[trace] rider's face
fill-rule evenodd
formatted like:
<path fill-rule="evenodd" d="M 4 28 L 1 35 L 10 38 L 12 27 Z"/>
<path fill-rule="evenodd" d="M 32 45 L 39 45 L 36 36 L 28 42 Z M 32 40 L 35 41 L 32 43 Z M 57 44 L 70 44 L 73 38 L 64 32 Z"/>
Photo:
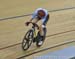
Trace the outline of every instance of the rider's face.
<path fill-rule="evenodd" d="M 43 17 L 39 14 L 38 17 L 41 18 Z"/>
<path fill-rule="evenodd" d="M 42 12 L 38 12 L 38 17 L 42 18 L 43 16 L 44 18 L 44 13 Z"/>

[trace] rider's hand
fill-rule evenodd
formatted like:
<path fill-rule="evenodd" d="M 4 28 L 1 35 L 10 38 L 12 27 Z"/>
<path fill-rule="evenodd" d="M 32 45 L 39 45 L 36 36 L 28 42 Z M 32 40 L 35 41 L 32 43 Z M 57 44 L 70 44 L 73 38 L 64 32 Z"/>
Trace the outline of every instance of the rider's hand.
<path fill-rule="evenodd" d="M 26 26 L 28 26 L 30 22 L 26 22 L 26 24 L 25 22 Z"/>

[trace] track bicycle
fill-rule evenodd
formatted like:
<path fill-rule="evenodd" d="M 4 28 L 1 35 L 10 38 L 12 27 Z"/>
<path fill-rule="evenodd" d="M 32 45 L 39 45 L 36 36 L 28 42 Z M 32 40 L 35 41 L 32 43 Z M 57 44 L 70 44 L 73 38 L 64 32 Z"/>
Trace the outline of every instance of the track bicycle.
<path fill-rule="evenodd" d="M 32 28 L 29 30 L 28 30 L 23 39 L 22 44 L 22 49 L 25 50 L 27 50 L 31 45 L 33 41 L 33 43 L 36 42 L 36 46 L 38 47 L 42 46 L 37 44 L 39 43 L 41 37 L 40 34 L 39 30 L 37 34 L 36 31 L 37 30 L 39 29 L 39 26 L 37 24 L 30 22 L 32 24 Z M 37 28 L 38 29 L 36 29 L 36 28 Z M 45 40 L 45 37 L 44 38 Z M 44 43 L 44 40 L 43 41 Z"/>

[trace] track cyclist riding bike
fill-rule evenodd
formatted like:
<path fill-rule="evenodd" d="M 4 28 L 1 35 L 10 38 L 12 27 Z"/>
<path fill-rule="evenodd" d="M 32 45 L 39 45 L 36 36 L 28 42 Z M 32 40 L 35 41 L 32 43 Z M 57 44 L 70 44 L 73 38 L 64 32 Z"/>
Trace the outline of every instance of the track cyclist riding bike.
<path fill-rule="evenodd" d="M 49 15 L 47 10 L 42 8 L 37 8 L 39 9 L 36 9 L 32 16 L 32 17 L 29 21 L 25 23 L 27 27 L 30 23 L 31 22 L 32 22 L 36 24 L 38 21 L 42 20 L 42 22 L 40 26 L 39 27 L 39 31 L 40 39 L 38 39 L 39 41 L 38 45 L 41 46 L 42 45 L 44 40 L 45 40 L 46 32 L 46 25 L 49 19 Z M 34 42 L 36 41 L 35 39 Z"/>

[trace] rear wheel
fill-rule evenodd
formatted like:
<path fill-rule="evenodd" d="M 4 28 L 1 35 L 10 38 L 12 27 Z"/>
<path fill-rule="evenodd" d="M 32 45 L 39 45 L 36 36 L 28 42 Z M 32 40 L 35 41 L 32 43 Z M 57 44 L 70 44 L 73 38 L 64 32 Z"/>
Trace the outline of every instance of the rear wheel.
<path fill-rule="evenodd" d="M 33 40 L 33 31 L 31 30 L 29 30 L 25 35 L 22 42 L 22 48 L 23 50 L 27 50 L 31 45 Z"/>

